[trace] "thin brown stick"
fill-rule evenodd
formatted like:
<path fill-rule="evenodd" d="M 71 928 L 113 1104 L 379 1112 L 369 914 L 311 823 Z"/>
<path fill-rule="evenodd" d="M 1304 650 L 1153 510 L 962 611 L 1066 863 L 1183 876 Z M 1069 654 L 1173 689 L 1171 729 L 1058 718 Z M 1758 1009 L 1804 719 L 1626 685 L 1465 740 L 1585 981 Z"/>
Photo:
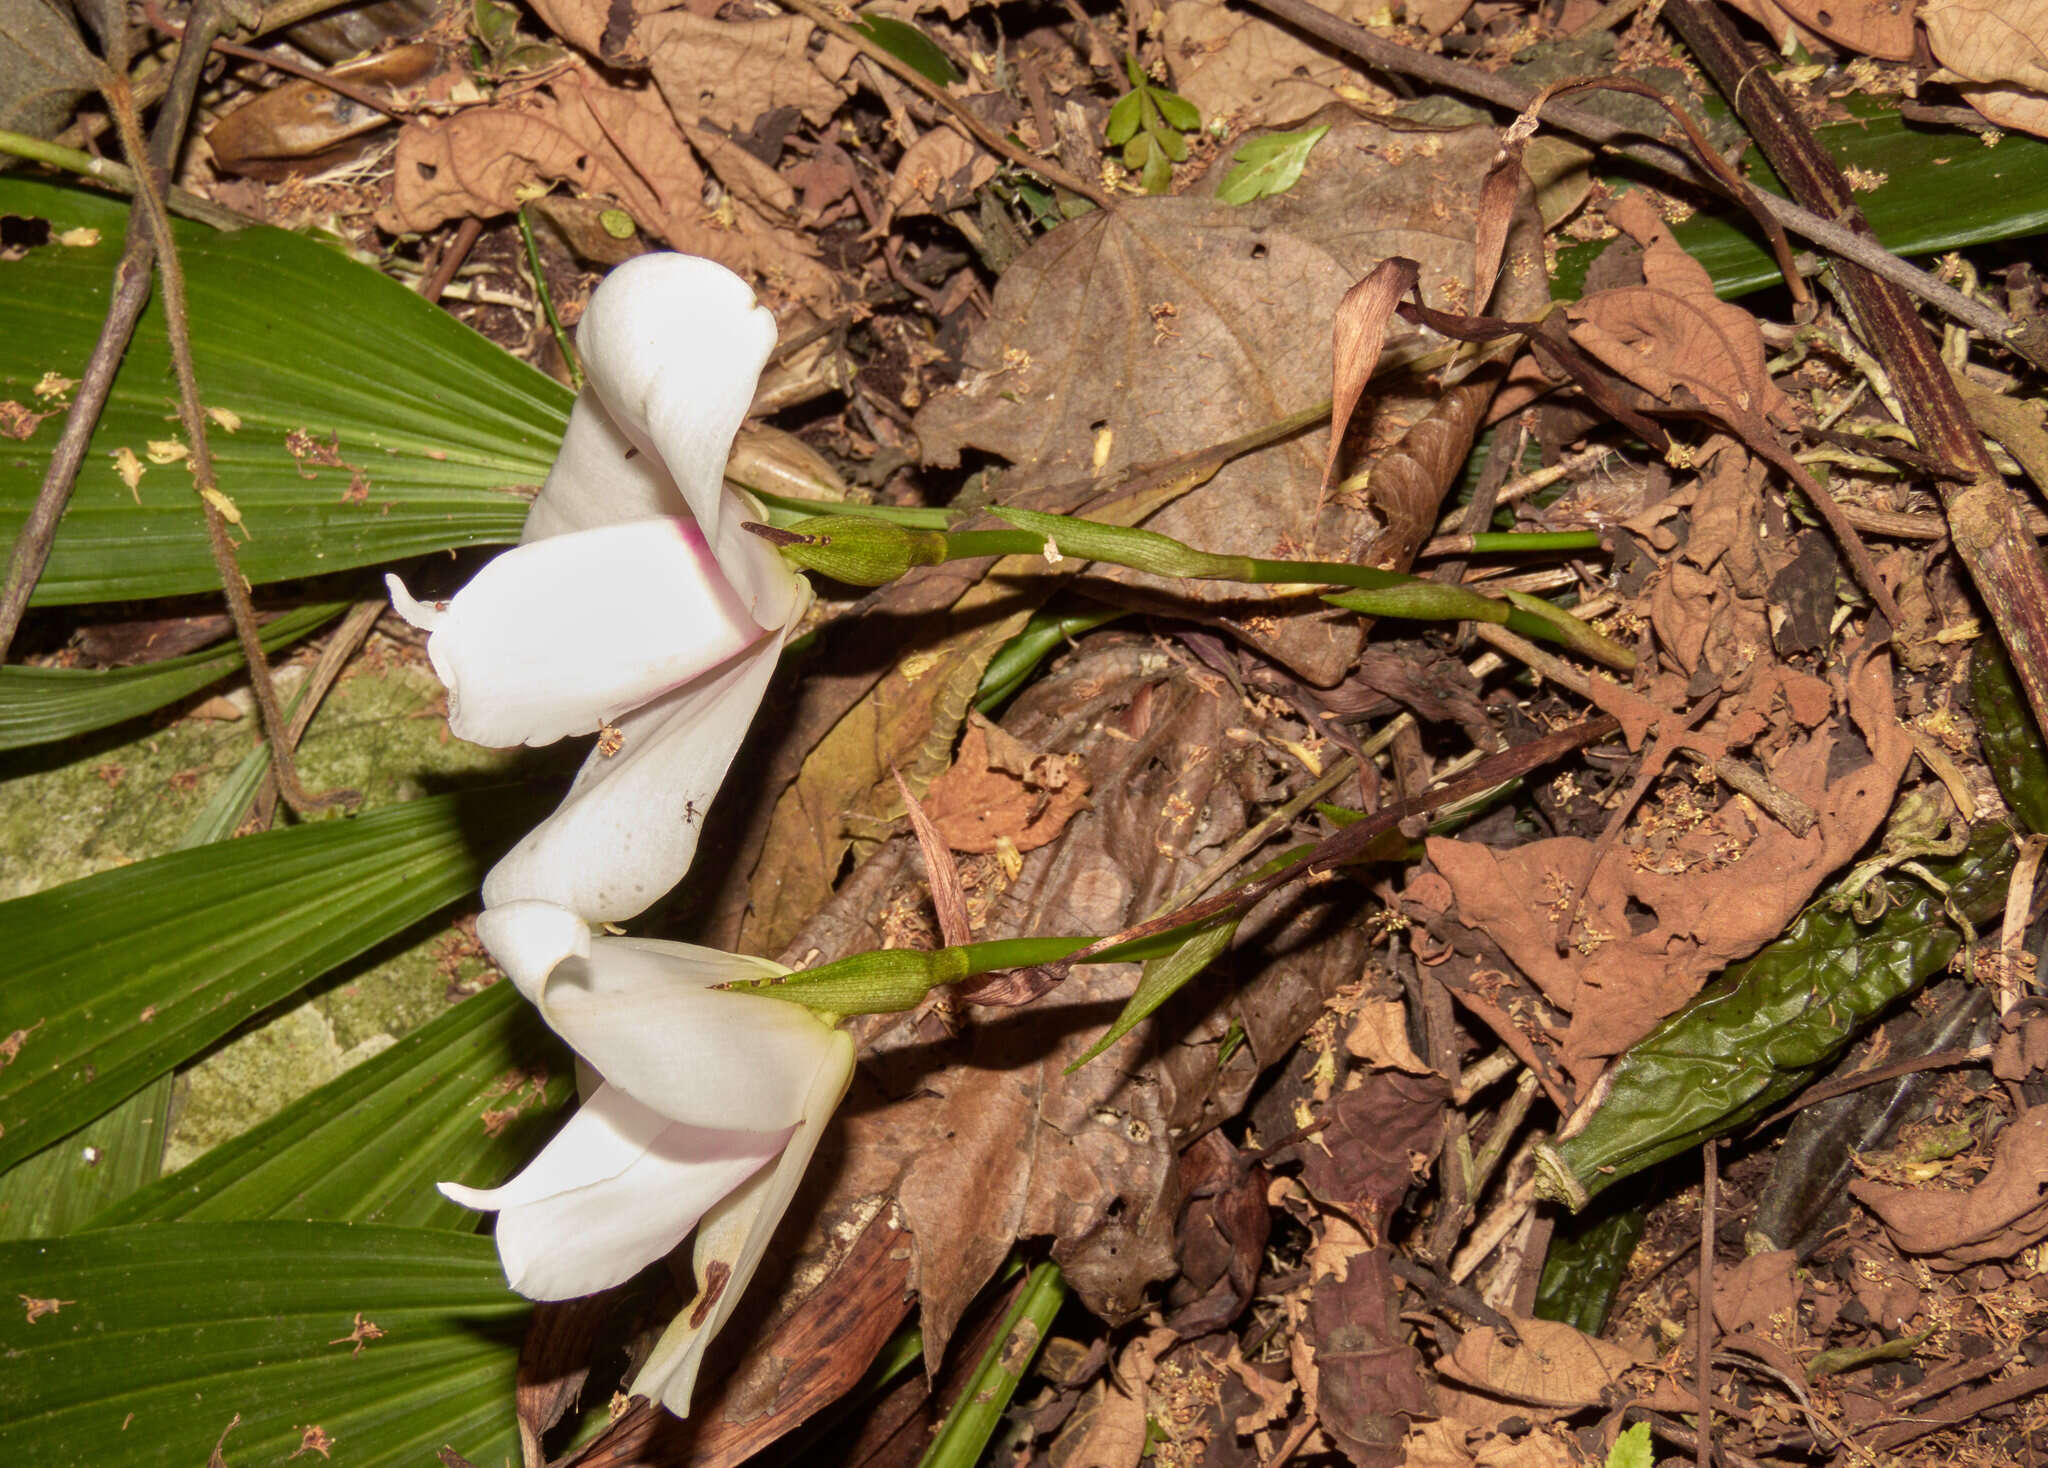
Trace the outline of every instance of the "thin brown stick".
<path fill-rule="evenodd" d="M 2048 348 L 2023 338 L 2013 320 L 1894 255 L 1875 240 L 1767 192 L 1759 201 L 1786 229 L 1906 289 L 1966 325 L 2021 352 L 2038 365 L 2048 365 Z M 1310 0 L 1246 0 L 1250 3 L 1380 70 L 1414 77 L 1445 90 L 1463 92 L 1520 113 L 1535 97 L 1538 90 L 1501 73 L 1492 73 L 1401 45 L 1329 14 Z M 1624 143 L 1623 139 L 1641 136 L 1628 126 L 1568 104 L 1552 101 L 1544 105 L 1540 116 L 1550 125 L 1617 152 L 1664 174 L 1699 186 L 1707 183 L 1681 153 L 1657 143 Z"/>
<path fill-rule="evenodd" d="M 961 103 L 946 90 L 811 0 L 778 0 L 782 5 L 857 48 L 867 57 L 940 106 L 984 146 L 1009 161 L 1108 210 L 1115 206 L 1115 198 L 1102 188 L 1072 174 L 1060 166 L 1012 143 Z"/>
<path fill-rule="evenodd" d="M 289 718 L 283 737 L 287 746 L 295 754 L 320 706 L 383 612 L 389 609 L 388 598 L 377 598 L 355 604 L 328 639 Z M 249 817 L 238 825 L 239 830 L 263 830 L 271 827 L 279 794 L 273 771 L 267 772 L 252 801 Z"/>
<path fill-rule="evenodd" d="M 249 592 L 229 538 L 221 505 L 228 503 L 218 489 L 191 350 L 183 276 L 155 168 L 136 168 L 139 221 L 131 219 L 131 229 L 143 227 L 154 235 L 158 273 L 162 283 L 166 333 L 179 390 L 179 418 L 190 440 L 190 465 L 206 525 L 209 543 L 244 657 L 270 749 L 272 770 L 281 796 L 300 815 L 357 799 L 353 791 L 334 791 L 315 797 L 303 790 L 285 737 L 286 721 L 279 704 Z M 177 109 L 175 94 L 165 104 L 175 117 L 168 131 L 160 118 L 158 136 L 146 150 L 132 96 L 123 84 L 109 88 L 109 100 L 123 144 L 132 157 L 174 157 L 187 113 Z M 204 52 L 204 44 L 224 23 L 218 0 L 199 0 L 186 27 L 199 43 L 180 42 L 180 59 Z"/>
<path fill-rule="evenodd" d="M 1703 1169 L 1698 1286 L 1696 1353 L 1698 1417 L 1698 1438 L 1695 1451 L 1696 1468 L 1711 1468 L 1713 1458 L 1712 1443 L 1713 1384 L 1712 1379 L 1714 1245 L 1718 1179 L 1718 1142 L 1710 1137 L 1702 1145 Z"/>
<path fill-rule="evenodd" d="M 128 343 L 151 292 L 153 251 L 148 232 L 134 228 L 132 223 L 116 270 L 114 294 L 48 465 L 36 501 L 13 546 L 4 591 L 0 591 L 0 660 L 4 660 L 47 561 L 54 538 Z"/>
<path fill-rule="evenodd" d="M 438 301 L 470 253 L 482 232 L 483 221 L 475 216 L 466 216 L 459 224 L 454 234 L 444 246 L 431 273 L 421 279 L 420 292 L 428 301 Z"/>

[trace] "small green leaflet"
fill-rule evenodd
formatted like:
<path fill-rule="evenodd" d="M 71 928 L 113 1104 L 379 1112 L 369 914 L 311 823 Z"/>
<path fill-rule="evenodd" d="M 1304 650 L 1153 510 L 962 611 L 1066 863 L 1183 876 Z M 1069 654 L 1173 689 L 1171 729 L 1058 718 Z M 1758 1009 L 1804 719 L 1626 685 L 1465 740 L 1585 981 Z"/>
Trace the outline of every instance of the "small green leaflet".
<path fill-rule="evenodd" d="M 1248 141 L 1237 152 L 1233 165 L 1218 188 L 1218 199 L 1228 204 L 1244 204 L 1261 197 L 1284 193 L 1299 180 L 1309 154 L 1330 128 L 1325 124 L 1292 132 L 1271 134 Z"/>
<path fill-rule="evenodd" d="M 1651 1429 L 1647 1423 L 1637 1423 L 1620 1433 L 1606 1460 L 1605 1468 L 1653 1468 L 1654 1460 L 1651 1438 Z"/>

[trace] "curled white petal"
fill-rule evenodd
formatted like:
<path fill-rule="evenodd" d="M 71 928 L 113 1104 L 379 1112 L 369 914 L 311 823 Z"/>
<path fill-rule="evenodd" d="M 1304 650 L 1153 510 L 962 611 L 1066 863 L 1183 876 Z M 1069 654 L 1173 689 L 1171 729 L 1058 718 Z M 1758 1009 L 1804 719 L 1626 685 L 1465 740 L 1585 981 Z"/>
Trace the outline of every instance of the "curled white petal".
<path fill-rule="evenodd" d="M 804 1104 L 802 1119 L 773 1167 L 757 1174 L 703 1216 L 692 1250 L 699 1292 L 663 1334 L 632 1386 L 633 1393 L 659 1398 L 675 1415 L 686 1416 L 706 1348 L 739 1304 L 799 1184 L 829 1120 L 847 1090 L 853 1072 L 855 1051 L 851 1036 L 834 1031 L 833 1045 L 820 1064 Z"/>
<path fill-rule="evenodd" d="M 443 1183 L 440 1191 L 465 1207 L 498 1211 L 496 1243 L 510 1286 L 533 1299 L 566 1299 L 617 1285 L 677 1246 L 709 1209 L 742 1185 L 783 1148 L 788 1132 L 760 1133 L 681 1127 L 639 1105 L 615 1087 L 601 1086 L 524 1172 L 500 1189 L 479 1190 Z"/>
<path fill-rule="evenodd" d="M 616 1087 L 674 1122 L 769 1132 L 803 1120 L 816 1076 L 844 1038 L 801 1006 L 761 996 L 718 991 L 708 985 L 786 973 L 772 962 L 685 945 L 597 937 L 586 957 L 566 957 L 552 972 L 542 996 L 542 1011 L 549 1024 Z"/>
<path fill-rule="evenodd" d="M 523 901 L 487 909 L 477 918 L 477 936 L 493 959 L 530 1003 L 540 1006 L 546 981 L 557 965 L 569 957 L 587 957 L 593 939 L 588 925 L 576 914 L 551 902 Z"/>
<path fill-rule="evenodd" d="M 491 561 L 446 607 L 434 614 L 427 650 L 435 671 L 449 690 L 449 727 L 465 741 L 496 747 L 546 744 L 568 735 L 587 733 L 735 658 L 766 635 L 723 574 L 700 529 L 686 518 L 665 518 L 622 523 L 513 549 Z M 425 609 L 407 595 L 399 609 L 417 624 Z"/>
<path fill-rule="evenodd" d="M 694 856 L 704 815 L 731 765 L 771 677 L 786 634 L 778 630 L 731 663 L 618 720 L 619 748 L 608 756 L 601 747 L 588 758 L 560 807 L 513 848 L 486 877 L 482 894 L 489 908 L 524 899 L 552 902 L 592 922 L 618 922 L 642 912 L 681 880 Z"/>
<path fill-rule="evenodd" d="M 676 493 L 715 541 L 724 513 L 723 473 L 733 437 L 751 404 L 758 379 L 777 338 L 774 319 L 742 280 L 714 262 L 691 256 L 658 253 L 639 257 L 616 268 L 593 294 L 578 328 L 578 344 L 588 380 L 587 390 L 627 441 L 665 466 Z M 535 506 L 544 534 L 557 517 L 583 525 L 591 512 L 614 518 L 579 481 L 558 479 L 559 465 Z"/>

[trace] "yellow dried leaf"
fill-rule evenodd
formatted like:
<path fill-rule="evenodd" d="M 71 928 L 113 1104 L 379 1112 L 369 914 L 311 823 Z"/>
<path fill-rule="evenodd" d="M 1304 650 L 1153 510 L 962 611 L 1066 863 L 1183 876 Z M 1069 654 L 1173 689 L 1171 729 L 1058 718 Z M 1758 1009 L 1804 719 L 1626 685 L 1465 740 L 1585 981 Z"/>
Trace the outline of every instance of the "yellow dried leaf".
<path fill-rule="evenodd" d="M 201 488 L 200 493 L 202 498 L 216 510 L 227 522 L 246 530 L 240 510 L 229 497 L 217 489 L 211 488 Z"/>
<path fill-rule="evenodd" d="M 146 456 L 151 464 L 162 466 L 184 461 L 189 458 L 189 450 L 183 442 L 175 439 L 149 441 L 146 446 Z"/>
<path fill-rule="evenodd" d="M 77 379 L 68 378 L 54 371 L 46 371 L 35 385 L 34 394 L 40 398 L 60 397 L 68 393 L 77 386 Z"/>
<path fill-rule="evenodd" d="M 228 433 L 238 432 L 242 425 L 242 421 L 238 414 L 226 408 L 212 407 L 206 410 L 208 417 L 218 426 Z"/>
<path fill-rule="evenodd" d="M 100 242 L 101 236 L 97 229 L 81 227 L 61 232 L 56 237 L 59 244 L 69 247 L 84 248 L 95 246 Z"/>

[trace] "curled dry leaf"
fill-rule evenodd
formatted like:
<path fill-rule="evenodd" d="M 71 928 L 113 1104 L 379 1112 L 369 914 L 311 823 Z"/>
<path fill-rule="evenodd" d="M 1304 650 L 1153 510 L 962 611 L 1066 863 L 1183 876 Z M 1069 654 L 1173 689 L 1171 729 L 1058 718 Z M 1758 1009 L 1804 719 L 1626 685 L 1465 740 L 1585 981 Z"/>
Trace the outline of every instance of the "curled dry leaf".
<path fill-rule="evenodd" d="M 997 162 L 991 155 L 949 128 L 939 127 L 925 133 L 903 152 L 885 199 L 890 209 L 900 217 L 963 207 L 977 190 L 996 176 Z"/>
<path fill-rule="evenodd" d="M 1610 369 L 1666 406 L 1683 410 L 1697 406 L 1729 423 L 1768 419 L 1789 427 L 1794 420 L 1792 402 L 1768 377 L 1764 347 L 1755 318 L 1741 306 L 1719 299 L 1706 269 L 1683 250 L 1642 192 L 1628 194 L 1609 208 L 1607 217 L 1642 245 L 1643 284 L 1596 291 L 1567 309 L 1572 339 Z"/>
<path fill-rule="evenodd" d="M 1929 1187 L 1903 1188 L 1862 1180 L 1849 1184 L 1851 1193 L 1876 1213 L 1900 1248 L 1948 1268 L 2007 1259 L 2048 1236 L 2048 1107 L 2035 1106 L 2008 1124 L 1996 1143 L 1993 1167 L 1981 1182 L 1963 1194 Z"/>
<path fill-rule="evenodd" d="M 1914 52 L 1916 6 L 1909 0 L 1774 0 L 1777 5 L 1801 25 L 1850 50 L 1886 60 L 1908 60 Z"/>
<path fill-rule="evenodd" d="M 1586 888 L 1596 843 L 1564 836 L 1497 851 L 1473 841 L 1432 838 L 1429 859 L 1455 893 L 1457 920 L 1485 932 L 1556 1007 L 1572 1014 L 1560 1058 L 1583 1078 L 1680 1007 L 1713 974 L 1778 936 L 1826 876 L 1850 859 L 1882 822 L 1913 746 L 1893 715 L 1890 664 L 1884 652 L 1863 651 L 1836 690 L 1836 714 L 1811 731 L 1779 729 L 1763 762 L 1771 782 L 1816 810 L 1820 819 L 1807 835 L 1798 837 L 1739 797 L 1728 797 L 1707 817 L 1666 844 L 1655 841 L 1652 822 L 1615 844 Z M 1787 693 L 1781 679 L 1760 679 L 1703 733 L 1753 737 L 1777 701 L 1811 692 L 1802 683 Z M 1559 928 L 1575 910 L 1580 924 L 1567 935 Z"/>
<path fill-rule="evenodd" d="M 2048 91 L 2048 4 L 2041 0 L 1923 0 L 1918 13 L 1935 56 L 1958 77 L 1977 83 L 2005 83 L 2036 92 Z"/>
<path fill-rule="evenodd" d="M 414 120 L 401 131 L 394 166 L 394 199 L 378 218 L 385 229 L 423 231 L 454 217 L 507 214 L 531 197 L 536 184 L 564 183 L 579 195 L 609 196 L 628 211 L 639 226 L 677 250 L 705 256 L 784 292 L 826 302 L 837 294 L 834 279 L 810 253 L 805 237 L 773 228 L 735 188 L 732 228 L 714 219 L 704 206 L 705 174 L 690 140 L 658 96 L 578 69 L 552 79 L 546 89 L 513 103 L 468 109 L 442 121 Z"/>
<path fill-rule="evenodd" d="M 225 171 L 266 178 L 282 178 L 295 172 L 317 172 L 354 155 L 348 142 L 389 125 L 389 116 L 314 81 L 294 80 L 257 96 L 210 127 L 206 136 L 216 164 Z M 421 98 L 435 79 L 449 80 L 461 74 L 440 46 L 416 43 L 332 67 L 331 74 L 401 107 Z"/>

